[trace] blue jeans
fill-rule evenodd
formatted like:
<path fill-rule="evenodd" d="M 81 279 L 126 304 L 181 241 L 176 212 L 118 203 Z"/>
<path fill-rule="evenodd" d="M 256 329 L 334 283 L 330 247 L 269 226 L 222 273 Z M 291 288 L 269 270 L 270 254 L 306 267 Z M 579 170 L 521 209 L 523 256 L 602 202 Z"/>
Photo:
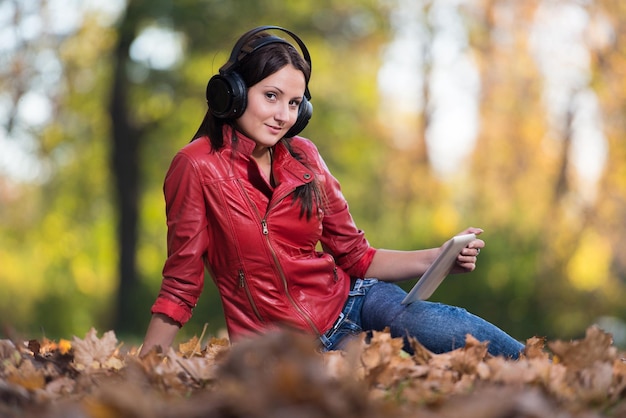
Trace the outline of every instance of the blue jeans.
<path fill-rule="evenodd" d="M 357 279 L 350 293 L 344 308 L 334 326 L 320 338 L 325 350 L 341 349 L 350 338 L 364 331 L 381 331 L 388 327 L 393 337 L 405 337 L 405 351 L 411 352 L 407 336 L 415 338 L 429 350 L 435 353 L 442 353 L 464 346 L 466 334 L 470 334 L 480 341 L 489 341 L 488 350 L 490 354 L 503 356 L 517 359 L 525 346 L 494 325 L 468 312 L 464 309 L 443 304 L 424 301 L 417 301 L 407 305 L 400 304 L 407 293 L 397 285 L 372 279 Z"/>

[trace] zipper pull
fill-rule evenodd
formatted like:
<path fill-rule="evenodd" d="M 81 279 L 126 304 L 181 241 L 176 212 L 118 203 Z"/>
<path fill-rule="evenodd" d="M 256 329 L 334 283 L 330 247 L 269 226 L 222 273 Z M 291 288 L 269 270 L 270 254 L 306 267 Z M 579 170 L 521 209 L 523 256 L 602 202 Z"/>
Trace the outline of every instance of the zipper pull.
<path fill-rule="evenodd" d="M 243 270 L 239 270 L 239 285 L 241 288 L 245 287 L 245 278 Z"/>
<path fill-rule="evenodd" d="M 262 226 L 262 232 L 264 235 L 268 235 L 269 231 L 268 232 L 267 224 L 265 219 L 264 218 L 261 222 Z"/>
<path fill-rule="evenodd" d="M 333 269 L 334 279 L 334 280 L 336 283 L 339 279 L 336 265 Z"/>

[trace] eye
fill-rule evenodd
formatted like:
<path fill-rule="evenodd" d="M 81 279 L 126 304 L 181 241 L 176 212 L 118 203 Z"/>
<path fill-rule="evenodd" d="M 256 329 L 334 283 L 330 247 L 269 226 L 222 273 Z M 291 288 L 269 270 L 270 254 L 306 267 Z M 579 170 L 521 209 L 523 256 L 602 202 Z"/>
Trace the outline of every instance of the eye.
<path fill-rule="evenodd" d="M 295 100 L 291 100 L 289 103 L 290 107 L 294 108 L 298 108 L 301 102 L 301 100 L 299 99 Z"/>
<path fill-rule="evenodd" d="M 265 95 L 267 99 L 271 101 L 275 101 L 277 98 L 277 94 L 273 92 L 267 92 Z"/>

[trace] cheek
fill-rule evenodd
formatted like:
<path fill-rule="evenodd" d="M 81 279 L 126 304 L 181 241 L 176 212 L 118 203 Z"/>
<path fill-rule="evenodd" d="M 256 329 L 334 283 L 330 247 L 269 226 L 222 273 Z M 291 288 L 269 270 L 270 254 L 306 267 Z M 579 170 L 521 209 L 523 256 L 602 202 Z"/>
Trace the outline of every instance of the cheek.
<path fill-rule="evenodd" d="M 243 114 L 239 119 L 239 124 L 243 125 L 252 126 L 257 119 L 259 119 L 259 114 L 258 105 L 252 100 L 248 99 L 247 105 L 245 110 Z"/>
<path fill-rule="evenodd" d="M 264 104 L 258 97 L 254 95 L 250 95 L 248 98 L 246 109 L 242 117 L 242 118 L 246 117 L 249 121 L 262 118 L 264 111 Z"/>

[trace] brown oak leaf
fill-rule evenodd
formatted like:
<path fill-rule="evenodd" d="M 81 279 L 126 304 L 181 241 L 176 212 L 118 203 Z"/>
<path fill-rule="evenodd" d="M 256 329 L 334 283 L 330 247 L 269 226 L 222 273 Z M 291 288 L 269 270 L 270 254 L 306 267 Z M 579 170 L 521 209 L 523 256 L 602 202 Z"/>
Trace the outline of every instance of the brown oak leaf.
<path fill-rule="evenodd" d="M 20 367 L 8 366 L 5 371 L 7 375 L 6 381 L 18 385 L 28 390 L 43 389 L 46 383 L 44 371 L 35 367 L 33 363 L 29 361 L 26 361 L 21 363 Z"/>
<path fill-rule="evenodd" d="M 99 368 L 104 367 L 114 354 L 117 348 L 118 341 L 113 331 L 109 331 L 104 333 L 101 339 L 97 337 L 97 331 L 92 327 L 86 335 L 85 339 L 73 338 L 74 358 L 74 362 L 78 369 L 85 368 Z"/>

